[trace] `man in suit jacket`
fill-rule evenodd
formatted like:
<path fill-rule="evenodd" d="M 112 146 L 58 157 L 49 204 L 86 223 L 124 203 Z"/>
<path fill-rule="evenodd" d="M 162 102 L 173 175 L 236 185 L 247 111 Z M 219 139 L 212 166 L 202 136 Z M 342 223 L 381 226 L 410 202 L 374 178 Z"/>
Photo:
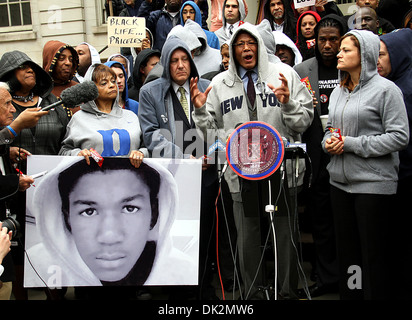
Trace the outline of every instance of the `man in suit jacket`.
<path fill-rule="evenodd" d="M 154 158 L 198 158 L 208 154 L 207 144 L 198 134 L 192 116 L 193 107 L 191 101 L 189 83 L 191 78 L 200 78 L 187 43 L 172 35 L 164 44 L 161 55 L 161 63 L 163 67 L 163 73 L 161 77 L 148 83 L 141 88 L 139 100 L 139 117 L 143 134 L 144 143 Z M 209 281 L 199 286 L 204 290 L 200 294 L 200 298 L 207 299 L 214 297 L 214 289 L 210 287 L 211 275 L 210 270 L 204 270 L 206 256 L 213 257 L 213 254 L 207 254 L 209 237 L 213 229 L 214 205 L 218 189 L 216 166 L 204 163 L 202 172 L 200 248 L 199 273 L 199 280 Z M 199 79 L 199 87 L 201 91 L 205 91 L 209 85 L 209 80 Z M 207 288 L 212 290 L 206 292 Z M 204 277 L 204 272 L 208 272 Z"/>
<path fill-rule="evenodd" d="M 334 88 L 339 84 L 336 55 L 339 51 L 339 40 L 346 32 L 346 24 L 344 19 L 334 14 L 330 14 L 321 19 L 315 28 L 316 42 L 315 56 L 293 67 L 307 84 L 309 83 L 313 91 L 315 109 L 313 122 L 303 135 L 303 141 L 307 144 L 307 149 L 312 165 L 312 184 L 303 194 L 307 196 L 306 208 L 311 217 L 311 226 L 315 248 L 315 265 L 316 283 L 309 288 L 312 297 L 318 296 L 336 290 L 338 278 L 332 215 L 329 193 L 329 177 L 326 167 L 329 161 L 329 156 L 322 151 L 321 143 L 325 129 L 322 125 L 321 116 L 327 117 L 328 113 L 329 96 Z"/>

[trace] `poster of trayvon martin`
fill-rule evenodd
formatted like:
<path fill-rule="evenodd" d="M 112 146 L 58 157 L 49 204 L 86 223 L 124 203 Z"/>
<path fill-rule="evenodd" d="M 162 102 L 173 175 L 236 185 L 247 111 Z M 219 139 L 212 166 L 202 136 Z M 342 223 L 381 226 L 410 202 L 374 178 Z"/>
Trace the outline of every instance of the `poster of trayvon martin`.
<path fill-rule="evenodd" d="M 24 286 L 57 288 L 70 286 L 141 285 L 196 285 L 198 280 L 199 230 L 200 212 L 201 160 L 145 159 L 139 168 L 134 168 L 128 158 L 105 158 L 100 166 L 93 159 L 88 166 L 83 157 L 33 156 L 28 159 L 28 176 L 47 171 L 44 176 L 36 178 L 33 186 L 27 190 L 25 245 L 26 250 L 25 263 Z"/>

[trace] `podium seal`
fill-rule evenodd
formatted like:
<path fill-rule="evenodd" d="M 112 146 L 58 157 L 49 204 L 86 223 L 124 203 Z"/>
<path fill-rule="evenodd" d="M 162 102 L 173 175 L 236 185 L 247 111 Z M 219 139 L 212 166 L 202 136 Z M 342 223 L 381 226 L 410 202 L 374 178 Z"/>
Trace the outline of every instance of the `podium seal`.
<path fill-rule="evenodd" d="M 283 139 L 275 128 L 264 122 L 256 121 L 252 121 L 240 125 L 228 138 L 226 149 L 226 157 L 230 166 L 237 175 L 249 180 L 261 180 L 273 174 L 279 167 L 283 161 L 284 151 Z"/>

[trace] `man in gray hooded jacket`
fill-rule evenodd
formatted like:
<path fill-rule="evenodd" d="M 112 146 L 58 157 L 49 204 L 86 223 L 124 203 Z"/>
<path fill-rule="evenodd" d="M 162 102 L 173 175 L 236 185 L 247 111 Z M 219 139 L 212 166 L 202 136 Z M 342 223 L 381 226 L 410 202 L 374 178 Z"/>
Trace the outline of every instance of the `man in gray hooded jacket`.
<path fill-rule="evenodd" d="M 230 133 L 240 124 L 250 121 L 263 121 L 274 127 L 280 134 L 291 142 L 301 141 L 301 133 L 308 128 L 313 118 L 312 97 L 294 70 L 285 64 L 281 63 L 274 64 L 269 62 L 267 53 L 262 39 L 256 27 L 248 23 L 243 23 L 234 33 L 230 41 L 229 49 L 230 61 L 228 70 L 217 75 L 213 78 L 210 89 L 204 94 L 197 90 L 195 80 L 191 85 L 193 103 L 196 107 L 193 115 L 197 126 L 206 134 L 208 130 L 215 130 L 220 133 L 220 141 L 227 141 Z M 247 209 L 247 203 L 243 200 L 245 181 L 239 178 L 232 169 L 228 168 L 225 174 L 233 200 L 233 209 L 238 236 L 239 260 L 241 274 L 245 289 L 243 299 L 259 298 L 259 287 L 265 287 L 263 271 L 260 267 L 261 251 L 260 216 L 255 207 Z M 288 214 L 295 209 L 291 208 L 289 212 L 280 210 L 276 213 L 275 220 L 276 231 L 280 241 L 279 260 L 281 264 L 279 270 L 280 293 L 286 298 L 296 298 L 298 281 L 295 249 L 293 245 L 296 233 L 292 235 L 289 231 Z M 253 103 L 246 93 L 247 71 L 252 72 L 251 76 L 254 82 L 255 96 Z M 291 164 L 287 162 L 285 167 L 288 174 L 288 179 L 295 175 L 291 170 Z M 303 178 L 304 164 L 299 163 L 299 185 Z M 289 186 L 296 185 L 295 181 L 289 180 Z"/>
<path fill-rule="evenodd" d="M 235 30 L 241 25 L 246 17 L 246 13 L 245 6 L 243 1 L 233 0 L 225 0 L 223 7 L 223 13 L 222 17 L 223 25 L 222 27 L 215 31 L 215 33 L 219 40 L 221 46 L 230 39 Z"/>

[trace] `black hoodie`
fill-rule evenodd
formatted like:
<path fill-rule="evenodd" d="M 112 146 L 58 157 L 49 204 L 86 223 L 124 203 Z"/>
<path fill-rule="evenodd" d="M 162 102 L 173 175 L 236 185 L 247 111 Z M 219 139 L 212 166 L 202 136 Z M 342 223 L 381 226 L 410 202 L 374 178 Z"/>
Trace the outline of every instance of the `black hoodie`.
<path fill-rule="evenodd" d="M 140 70 L 140 68 L 143 62 L 147 61 L 150 57 L 156 55 L 160 57 L 160 52 L 157 50 L 149 49 L 145 49 L 140 52 L 137 56 L 134 62 L 133 70 L 132 75 L 132 82 L 133 84 L 129 91 L 129 98 L 139 101 L 139 95 L 140 89 L 143 84 L 141 77 Z"/>

